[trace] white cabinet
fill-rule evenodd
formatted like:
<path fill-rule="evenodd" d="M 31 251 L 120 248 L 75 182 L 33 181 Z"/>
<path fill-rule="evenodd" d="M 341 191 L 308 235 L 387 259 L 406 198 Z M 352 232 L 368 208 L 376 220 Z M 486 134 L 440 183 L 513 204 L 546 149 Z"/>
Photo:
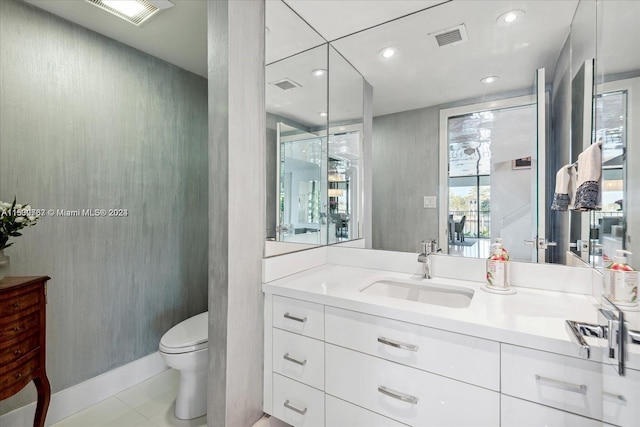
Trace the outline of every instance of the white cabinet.
<path fill-rule="evenodd" d="M 533 402 L 526 406 L 532 410 L 529 420 L 535 423 L 521 425 L 537 425 L 534 420 L 550 419 L 550 425 L 591 425 L 582 417 L 571 417 L 567 413 L 577 414 L 623 427 L 637 427 L 640 423 L 640 371 L 627 369 L 624 377 L 618 375 L 613 368 L 605 364 L 526 348 L 502 344 L 502 393 Z M 505 399 L 503 399 L 502 426 L 517 425 L 520 418 L 513 418 L 512 414 L 505 414 Z M 516 419 L 515 423 L 508 424 L 504 421 Z M 514 401 L 506 400 L 511 406 L 515 406 Z M 516 399 L 519 406 L 524 406 L 522 402 Z M 550 410 L 556 408 L 563 411 Z"/>
<path fill-rule="evenodd" d="M 273 328 L 273 372 L 283 375 L 321 390 L 324 390 L 324 343 L 320 341 L 300 335 Z"/>
<path fill-rule="evenodd" d="M 385 318 L 326 306 L 325 313 L 325 341 L 402 364 L 494 390 L 500 391 L 500 344 L 496 342 Z"/>
<path fill-rule="evenodd" d="M 395 421 L 388 418 L 342 400 L 328 394 L 325 394 L 325 409 L 326 413 L 325 424 L 328 427 L 406 427 L 407 425 Z"/>
<path fill-rule="evenodd" d="M 602 414 L 602 381 L 601 377 L 602 365 L 596 362 L 564 356 L 526 348 L 502 344 L 502 393 L 573 413 L 601 420 Z"/>
<path fill-rule="evenodd" d="M 325 344 L 326 369 L 325 388 L 327 393 L 403 423 L 416 426 L 499 426 L 499 393 L 419 370 L 330 344 Z"/>
<path fill-rule="evenodd" d="M 621 378 L 611 367 L 597 362 L 526 348 L 306 301 L 267 294 L 265 298 L 265 348 L 264 411 L 294 426 L 313 427 L 491 426 L 514 427 L 594 427 L 599 426 L 638 427 L 640 418 L 640 371 L 627 369 L 626 376 Z"/>
<path fill-rule="evenodd" d="M 324 306 L 322 305 L 300 300 L 277 296 L 273 296 L 273 326 L 285 330 L 303 335 L 320 340 L 324 340 Z"/>
<path fill-rule="evenodd" d="M 625 427 L 637 427 L 640 423 L 640 371 L 627 369 L 624 376 L 619 376 L 617 372 L 610 366 L 605 365 L 603 371 L 603 387 L 602 405 L 603 421 L 608 423 Z"/>
<path fill-rule="evenodd" d="M 598 421 L 556 409 L 512 397 L 505 395 L 501 395 L 501 427 L 602 427 L 602 423 Z"/>
<path fill-rule="evenodd" d="M 324 393 L 318 390 L 298 382 L 274 373 L 273 376 L 273 410 L 272 415 L 281 420 L 295 427 L 324 427 Z"/>

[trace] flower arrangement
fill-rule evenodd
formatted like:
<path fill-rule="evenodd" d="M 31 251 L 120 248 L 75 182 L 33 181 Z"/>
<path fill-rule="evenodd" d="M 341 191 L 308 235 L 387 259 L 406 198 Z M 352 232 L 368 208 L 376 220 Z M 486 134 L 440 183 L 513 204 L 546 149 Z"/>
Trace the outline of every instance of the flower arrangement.
<path fill-rule="evenodd" d="M 24 228 L 35 225 L 39 217 L 31 215 L 31 207 L 28 205 L 16 204 L 16 199 L 15 197 L 13 203 L 8 203 L 0 201 L 0 252 L 14 243 L 8 243 L 9 238 L 14 237 L 18 237 L 22 235 L 19 231 Z"/>

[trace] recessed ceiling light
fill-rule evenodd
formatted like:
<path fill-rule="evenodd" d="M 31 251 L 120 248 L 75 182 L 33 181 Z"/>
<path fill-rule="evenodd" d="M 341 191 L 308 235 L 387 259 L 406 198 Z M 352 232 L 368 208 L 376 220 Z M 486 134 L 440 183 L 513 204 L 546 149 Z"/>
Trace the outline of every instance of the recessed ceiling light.
<path fill-rule="evenodd" d="M 326 117 L 327 116 L 327 112 L 319 112 L 318 115 L 322 117 Z"/>
<path fill-rule="evenodd" d="M 499 79 L 499 77 L 497 76 L 488 76 L 482 79 L 481 78 L 481 83 L 488 84 L 489 84 L 493 83 Z"/>
<path fill-rule="evenodd" d="M 161 10 L 170 8 L 175 5 L 168 0 L 85 0 L 88 2 L 108 12 L 137 26 L 140 25 Z"/>
<path fill-rule="evenodd" d="M 311 72 L 311 74 L 315 77 L 320 77 L 326 74 L 327 70 L 325 69 L 316 69 Z"/>
<path fill-rule="evenodd" d="M 392 47 L 388 47 L 380 51 L 381 58 L 388 59 L 394 56 L 397 52 L 398 51 L 394 48 Z"/>
<path fill-rule="evenodd" d="M 499 16 L 497 20 L 498 25 L 502 26 L 506 26 L 511 25 L 515 23 L 520 20 L 525 14 L 525 12 L 521 10 L 512 10 L 514 11 L 509 11 Z"/>

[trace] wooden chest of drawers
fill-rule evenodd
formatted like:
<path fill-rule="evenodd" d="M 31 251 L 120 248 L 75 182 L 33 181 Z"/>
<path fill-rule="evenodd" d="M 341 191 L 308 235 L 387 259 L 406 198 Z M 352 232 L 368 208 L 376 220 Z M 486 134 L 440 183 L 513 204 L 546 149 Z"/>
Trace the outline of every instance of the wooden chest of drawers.
<path fill-rule="evenodd" d="M 50 399 L 50 386 L 45 369 L 46 283 L 49 277 L 6 277 L 0 281 L 0 399 L 5 399 L 15 394 L 33 380 L 37 389 L 38 398 L 34 422 L 34 426 L 41 427 L 44 423 Z"/>

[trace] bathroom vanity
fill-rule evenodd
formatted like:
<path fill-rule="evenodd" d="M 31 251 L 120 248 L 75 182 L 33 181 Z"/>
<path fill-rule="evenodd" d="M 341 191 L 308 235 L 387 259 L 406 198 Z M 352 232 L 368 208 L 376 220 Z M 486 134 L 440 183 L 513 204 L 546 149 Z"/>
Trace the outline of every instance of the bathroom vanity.
<path fill-rule="evenodd" d="M 518 287 L 516 295 L 497 295 L 483 291 L 479 282 L 439 278 L 424 280 L 418 275 L 342 265 L 325 264 L 263 284 L 265 295 L 265 412 L 295 426 L 515 426 L 635 426 L 640 418 L 640 351 L 633 349 L 629 352 L 626 375 L 618 376 L 594 340 L 587 338 L 592 350 L 588 360 L 579 357 L 579 348 L 565 328 L 566 316 L 596 323 L 595 299 L 590 295 Z M 425 285 L 429 294 L 421 296 Z"/>

